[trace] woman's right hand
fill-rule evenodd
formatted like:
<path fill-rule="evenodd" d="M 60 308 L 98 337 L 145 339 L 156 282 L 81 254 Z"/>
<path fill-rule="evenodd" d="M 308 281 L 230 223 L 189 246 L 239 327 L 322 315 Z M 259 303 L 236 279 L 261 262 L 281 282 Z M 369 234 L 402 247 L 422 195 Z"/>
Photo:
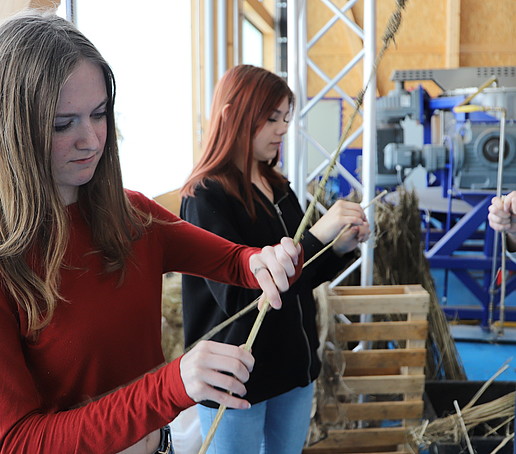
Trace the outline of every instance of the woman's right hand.
<path fill-rule="evenodd" d="M 489 212 L 488 216 L 489 224 L 495 231 L 504 231 L 511 234 L 516 234 L 516 223 L 512 220 L 516 221 L 516 191 L 514 191 L 503 197 L 495 197 L 493 198 L 489 207 Z"/>
<path fill-rule="evenodd" d="M 509 252 L 516 252 L 516 191 L 513 191 L 504 197 L 494 197 L 488 209 L 489 210 L 488 219 L 490 227 L 496 231 L 507 233 L 507 247 Z"/>
<path fill-rule="evenodd" d="M 201 341 L 191 350 L 182 357 L 180 364 L 180 372 L 186 391 L 190 398 L 196 402 L 210 400 L 231 408 L 240 409 L 246 409 L 250 407 L 250 403 L 244 399 L 237 397 L 245 395 L 247 391 L 243 383 L 247 382 L 254 365 L 254 358 L 249 352 L 237 346 L 210 341 Z"/>

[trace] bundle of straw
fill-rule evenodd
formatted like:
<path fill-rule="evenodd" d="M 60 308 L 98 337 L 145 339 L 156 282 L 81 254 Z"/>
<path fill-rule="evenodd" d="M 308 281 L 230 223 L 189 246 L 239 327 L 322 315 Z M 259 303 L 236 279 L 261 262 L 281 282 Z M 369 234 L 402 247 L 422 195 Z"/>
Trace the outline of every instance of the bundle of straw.
<path fill-rule="evenodd" d="M 479 425 L 496 419 L 505 418 L 503 422 L 489 431 L 486 436 L 491 435 L 504 426 L 509 427 L 510 422 L 514 420 L 515 402 L 516 392 L 512 392 L 499 398 L 484 404 L 465 408 L 461 410 L 460 414 L 453 414 L 446 417 L 437 419 L 429 423 L 410 429 L 411 439 L 421 447 L 428 447 L 432 442 L 451 443 L 459 443 L 465 440 L 466 435 L 464 429 L 468 432 Z"/>
<path fill-rule="evenodd" d="M 375 239 L 373 281 L 374 285 L 391 285 L 420 284 L 430 294 L 430 303 L 428 319 L 429 325 L 427 344 L 427 358 L 425 370 L 425 374 L 428 379 L 467 380 L 466 374 L 458 353 L 445 316 L 439 304 L 434 282 L 428 261 L 425 256 L 422 239 L 421 218 L 417 194 L 399 185 L 396 196 L 396 203 L 392 203 L 382 200 L 375 204 Z M 360 285 L 360 277 L 358 273 L 354 273 L 342 285 Z M 398 315 L 392 314 L 390 318 L 394 321 Z M 352 195 L 350 199 L 355 199 L 356 195 Z"/>
<path fill-rule="evenodd" d="M 509 368 L 509 364 L 504 364 L 489 380 L 484 383 L 465 407 L 461 410 L 457 402 L 453 402 L 456 410 L 455 414 L 429 422 L 425 420 L 422 425 L 408 430 L 409 438 L 422 449 L 427 448 L 432 442 L 453 443 L 466 442 L 470 454 L 475 454 L 469 436 L 470 430 L 481 424 L 505 418 L 506 419 L 487 432 L 484 437 L 491 435 L 505 428 L 505 438 L 491 454 L 498 452 L 505 444 L 514 439 L 514 430 L 510 434 L 510 423 L 514 421 L 516 392 L 512 392 L 494 400 L 480 405 L 475 405 L 485 391 L 503 372 Z"/>

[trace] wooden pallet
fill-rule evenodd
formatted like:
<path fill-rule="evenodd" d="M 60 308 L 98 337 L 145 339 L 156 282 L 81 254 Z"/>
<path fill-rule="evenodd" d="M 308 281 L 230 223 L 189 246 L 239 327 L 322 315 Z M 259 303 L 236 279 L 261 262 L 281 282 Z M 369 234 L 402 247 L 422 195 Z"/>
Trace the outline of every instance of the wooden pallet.
<path fill-rule="evenodd" d="M 425 343 L 428 329 L 427 318 L 430 298 L 428 293 L 419 285 L 397 285 L 395 286 L 338 287 L 328 291 L 329 312 L 350 316 L 363 315 L 367 316 L 393 314 L 404 316 L 405 321 L 368 321 L 337 325 L 335 334 L 337 339 L 344 342 L 359 341 L 401 341 L 402 347 L 394 349 L 390 348 L 375 349 L 369 345 L 363 350 L 334 352 L 339 358 L 326 357 L 343 361 L 346 367 L 337 393 L 343 402 L 318 408 L 320 422 L 336 426 L 338 422 L 365 428 L 342 430 L 330 430 L 327 438 L 303 450 L 307 454 L 369 453 L 392 452 L 411 452 L 406 436 L 406 426 L 419 424 L 423 414 L 424 368 L 426 357 Z"/>

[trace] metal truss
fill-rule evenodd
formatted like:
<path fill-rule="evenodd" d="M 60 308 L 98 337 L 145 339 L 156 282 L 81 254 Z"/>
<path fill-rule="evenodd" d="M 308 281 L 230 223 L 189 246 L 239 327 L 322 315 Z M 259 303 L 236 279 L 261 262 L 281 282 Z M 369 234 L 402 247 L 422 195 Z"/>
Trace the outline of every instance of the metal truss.
<path fill-rule="evenodd" d="M 341 7 L 336 6 L 332 0 L 318 0 L 334 14 L 308 42 L 307 35 L 307 0 L 288 0 L 287 7 L 288 84 L 296 95 L 297 105 L 292 118 L 287 138 L 287 174 L 303 208 L 312 197 L 307 188 L 312 183 L 317 181 L 331 162 L 331 157 L 337 150 L 326 150 L 308 131 L 308 113 L 334 89 L 344 101 L 354 107 L 354 98 L 337 84 L 356 66 L 363 63 L 364 87 L 368 85 L 363 105 L 362 118 L 362 126 L 347 138 L 338 152 L 343 153 L 356 138 L 362 134 L 362 182 L 359 181 L 338 162 L 335 169 L 353 188 L 362 193 L 362 200 L 366 203 L 374 197 L 374 179 L 376 152 L 376 143 L 375 108 L 376 78 L 373 72 L 376 49 L 376 0 L 363 0 L 364 12 L 364 30 L 345 15 L 359 0 L 350 0 Z M 308 53 L 334 25 L 342 22 L 363 41 L 363 47 L 347 62 L 342 62 L 342 67 L 334 77 L 330 77 L 309 57 Z M 335 286 L 360 265 L 362 285 L 372 285 L 373 267 L 373 250 L 374 240 L 372 234 L 369 241 L 363 244 L 361 258 L 329 285 Z M 319 78 L 326 84 L 316 95 L 309 99 L 307 89 L 307 71 L 310 67 Z M 309 174 L 307 165 L 308 157 L 308 143 L 317 150 L 321 161 Z M 365 211 L 374 233 L 374 206 Z M 324 213 L 324 208 L 319 203 L 318 208 Z"/>

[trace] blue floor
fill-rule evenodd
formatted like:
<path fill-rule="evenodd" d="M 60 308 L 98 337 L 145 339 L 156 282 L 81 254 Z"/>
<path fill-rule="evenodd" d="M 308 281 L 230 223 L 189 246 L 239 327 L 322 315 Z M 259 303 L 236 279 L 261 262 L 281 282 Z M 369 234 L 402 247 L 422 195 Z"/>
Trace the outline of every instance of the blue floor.
<path fill-rule="evenodd" d="M 467 375 L 468 380 L 477 380 L 484 381 L 489 379 L 507 362 L 510 367 L 495 380 L 501 381 L 516 381 L 516 328 L 514 322 L 506 324 L 502 336 L 487 331 L 481 327 L 479 323 L 475 324 L 470 321 L 463 325 L 460 320 L 450 326 L 452 334 Z M 481 308 L 481 304 L 470 291 L 463 286 L 453 273 L 449 273 L 447 297 L 445 305 L 455 307 L 476 305 Z M 444 270 L 432 270 L 438 297 L 441 304 L 444 291 Z M 516 292 L 512 292 L 506 299 L 506 307 L 516 306 Z"/>
<path fill-rule="evenodd" d="M 467 375 L 468 380 L 477 381 L 485 381 L 492 377 L 507 361 L 509 368 L 500 375 L 496 380 L 501 381 L 516 381 L 516 344 L 510 343 L 495 343 L 464 341 L 456 341 L 456 346 Z"/>

